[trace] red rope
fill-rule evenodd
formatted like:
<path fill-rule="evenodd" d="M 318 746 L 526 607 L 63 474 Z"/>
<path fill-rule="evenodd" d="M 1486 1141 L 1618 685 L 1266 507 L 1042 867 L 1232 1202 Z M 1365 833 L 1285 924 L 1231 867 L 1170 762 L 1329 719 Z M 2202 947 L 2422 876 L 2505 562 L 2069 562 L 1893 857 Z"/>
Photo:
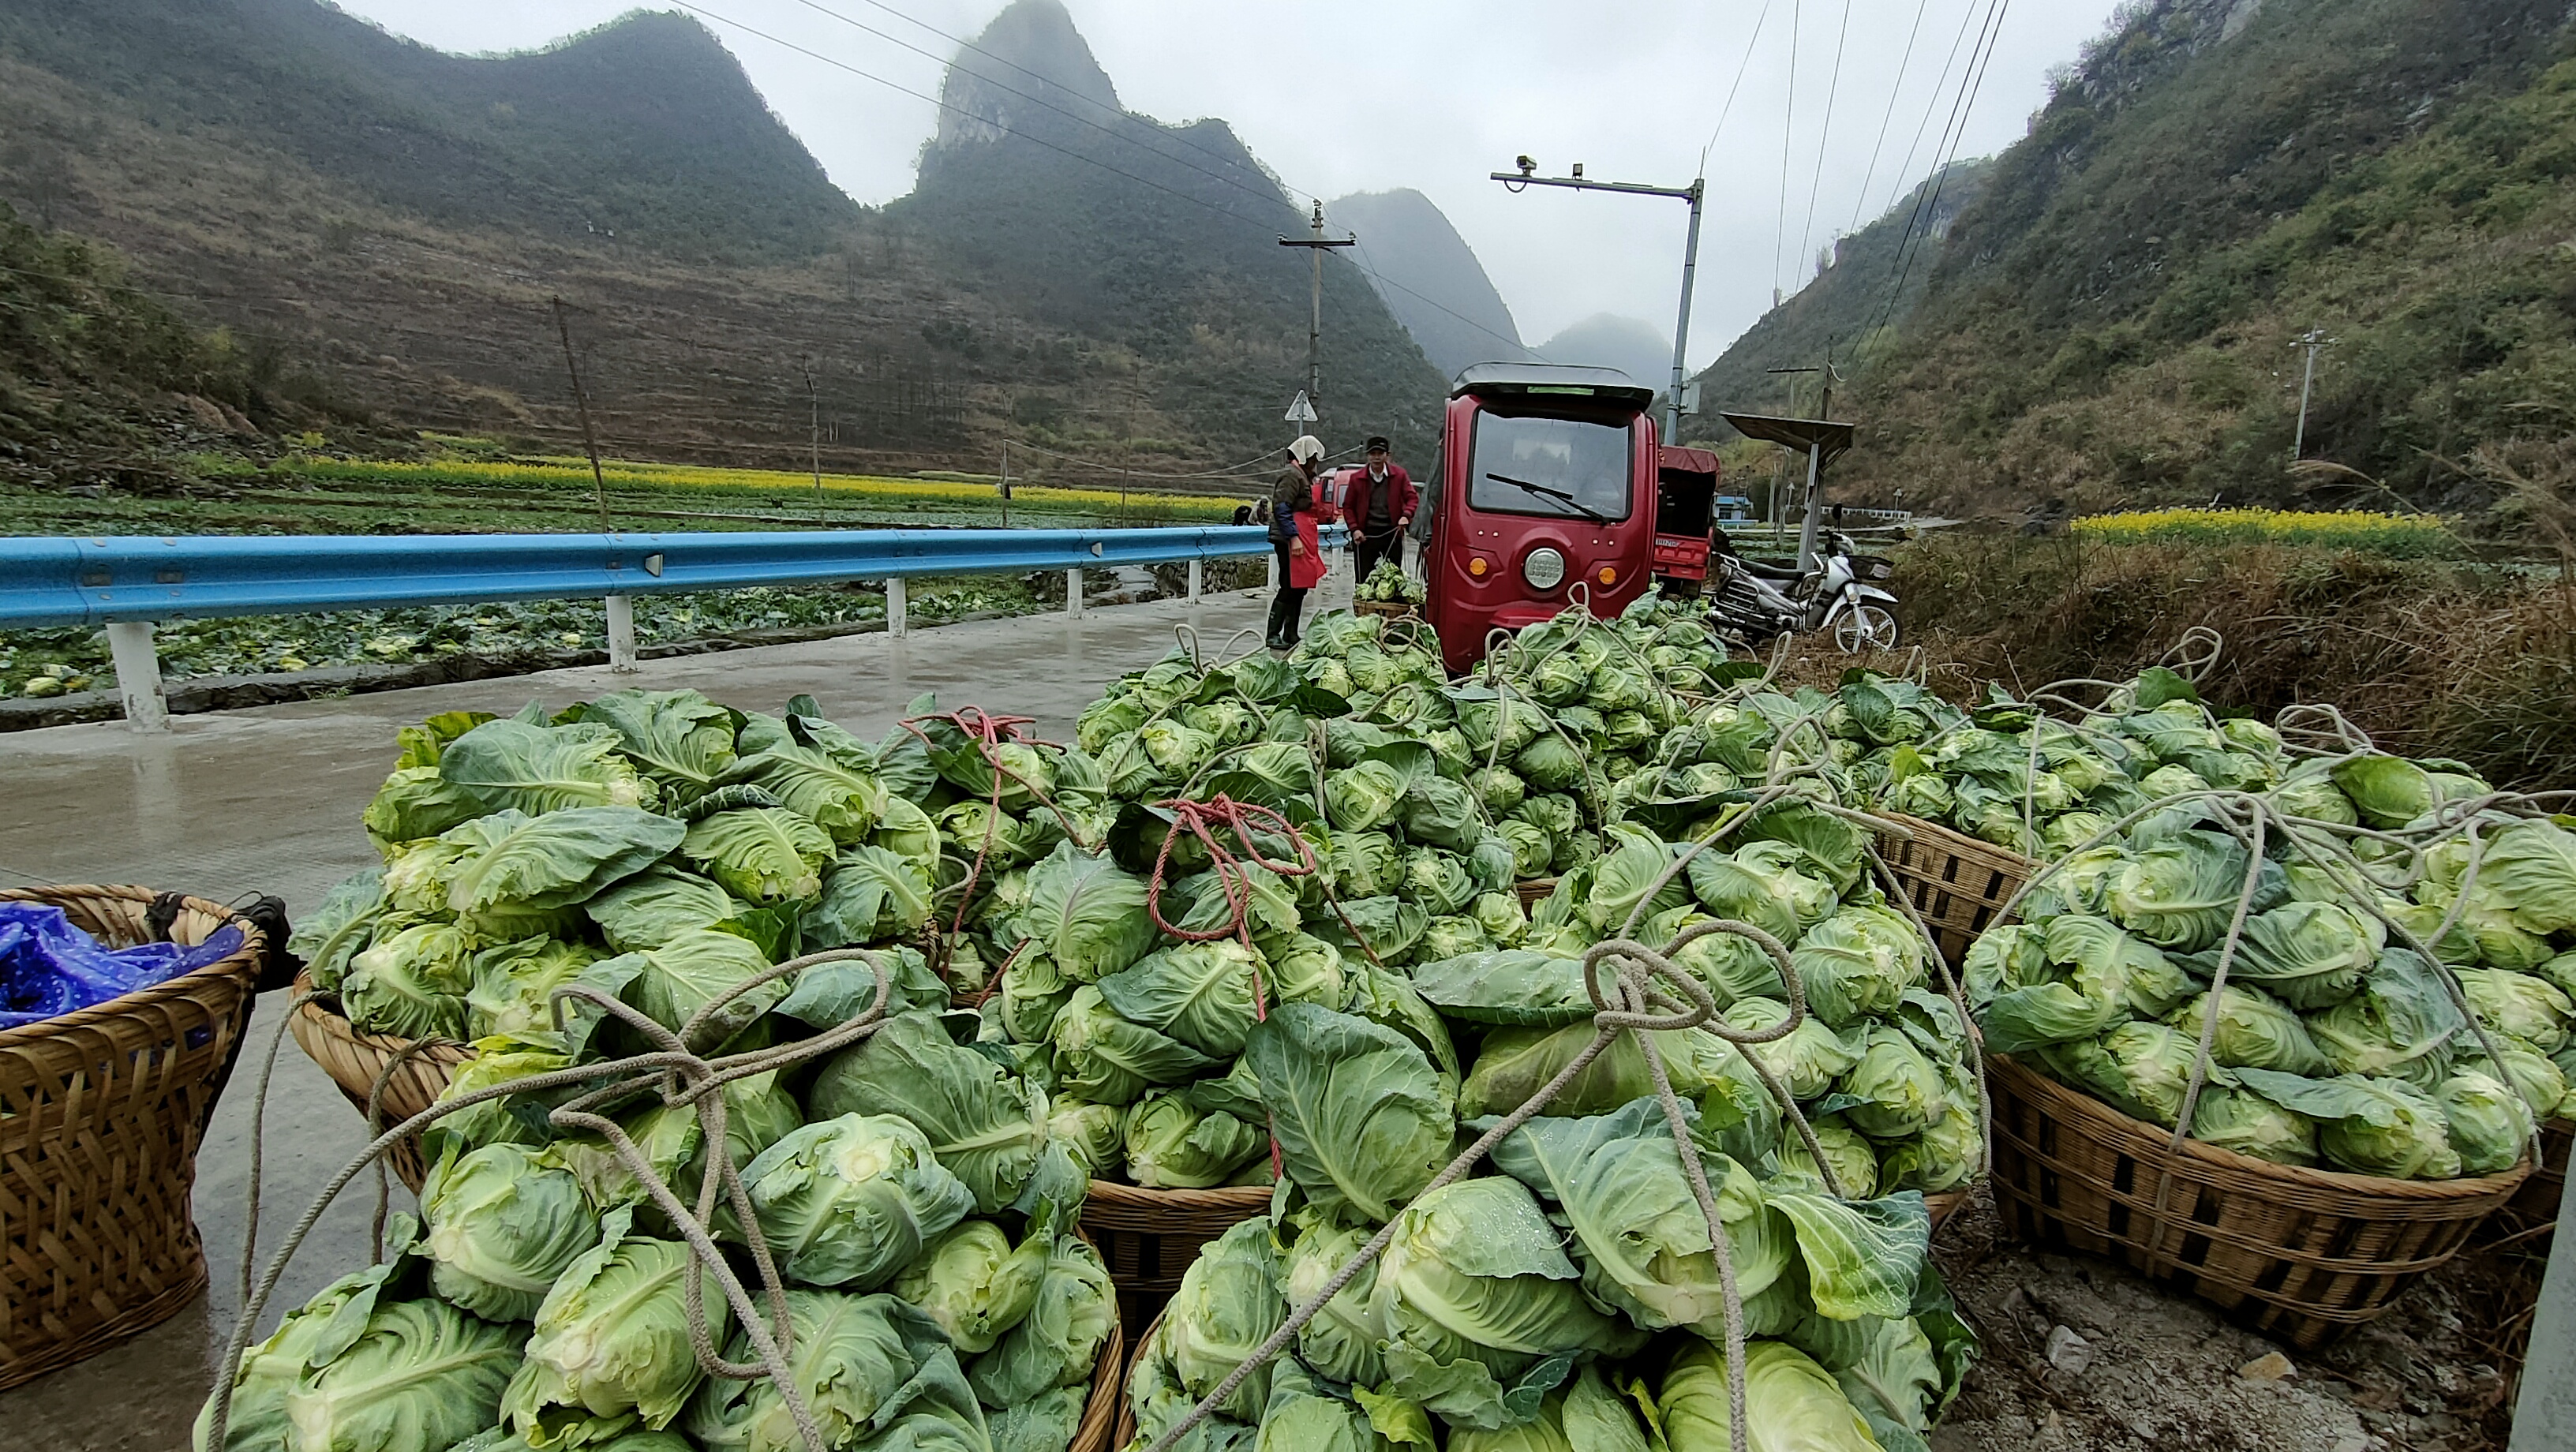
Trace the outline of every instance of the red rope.
<path fill-rule="evenodd" d="M 929 749 L 933 744 L 922 722 L 944 722 L 968 738 L 984 759 L 993 778 L 985 832 L 960 893 L 957 911 L 947 934 L 935 944 L 934 971 L 943 982 L 949 982 L 950 939 L 962 932 L 963 922 L 975 900 L 975 891 L 993 846 L 1001 816 L 999 805 L 1006 778 L 1024 788 L 1053 814 L 1069 839 L 1081 842 L 1070 821 L 1047 793 L 1003 764 L 998 753 L 1002 744 L 1056 745 L 1021 733 L 1019 728 L 1035 724 L 1033 717 L 995 715 L 971 704 L 956 711 L 906 718 L 897 723 Z"/>

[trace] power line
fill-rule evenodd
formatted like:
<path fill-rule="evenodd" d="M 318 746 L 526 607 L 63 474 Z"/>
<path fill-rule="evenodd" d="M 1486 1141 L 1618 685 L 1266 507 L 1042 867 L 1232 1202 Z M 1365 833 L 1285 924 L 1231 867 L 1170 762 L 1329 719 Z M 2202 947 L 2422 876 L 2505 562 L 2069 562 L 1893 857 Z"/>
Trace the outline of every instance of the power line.
<path fill-rule="evenodd" d="M 1910 71 L 1910 62 L 1924 17 L 1928 10 L 1929 0 L 1918 0 L 1918 8 L 1912 24 L 1895 83 L 1891 87 L 1887 104 L 1862 184 L 1857 193 L 1853 215 L 1848 230 L 1856 232 L 1860 228 L 1862 214 L 1882 149 L 1906 78 Z"/>
<path fill-rule="evenodd" d="M 971 115 L 964 108 L 864 70 L 845 61 L 759 29 L 687 0 L 670 0 L 674 5 L 823 63 L 958 114 Z M 1237 212 L 1029 133 L 988 121 L 996 130 L 1198 206 L 1234 220 L 1275 231 L 1275 224 Z M 1405 285 L 1362 266 L 1360 270 L 1372 279 L 1412 297 L 1502 342 L 1519 343 Z"/>
<path fill-rule="evenodd" d="M 1780 191 L 1775 230 L 1774 297 L 1776 306 L 1781 294 L 1782 282 L 1781 256 L 1785 245 L 1785 223 L 1793 142 L 1798 51 L 1803 7 L 1802 0 L 1796 0 L 1793 7 L 1788 76 L 1787 102 L 1784 113 L 1783 154 Z"/>
<path fill-rule="evenodd" d="M 1815 172 L 1811 187 L 1810 205 L 1802 230 L 1800 255 L 1804 267 L 1812 239 L 1812 227 L 1828 153 L 1833 116 L 1838 97 L 1839 81 L 1847 40 L 1851 3 L 1845 0 L 1829 87 L 1828 102 L 1820 132 Z"/>
<path fill-rule="evenodd" d="M 1955 125 L 1944 133 L 1948 151 L 1932 179 L 1928 198 L 1922 211 L 1923 223 L 1919 229 L 1909 228 L 1910 251 L 1900 244 L 1903 260 L 1894 288 L 1890 292 L 1879 326 L 1886 327 L 1913 267 L 1937 220 L 1938 202 L 1964 140 L 1968 121 L 1999 42 L 2003 20 L 2007 17 L 2011 0 L 1990 0 L 1989 24 L 1980 37 L 1984 53 L 1981 59 L 1972 51 L 1969 66 L 1962 73 L 1962 92 L 1955 114 Z"/>
<path fill-rule="evenodd" d="M 1059 91 L 1074 99 L 1096 107 L 1116 117 L 1125 117 L 1128 113 L 1075 91 L 1061 82 L 1043 73 L 1021 65 L 974 42 L 949 33 L 879 0 L 862 0 L 873 8 L 893 16 L 930 34 L 950 42 L 1018 72 Z M 1238 160 L 1212 148 L 1200 145 L 1185 136 L 1172 134 L 1166 130 L 1162 138 L 1231 165 Z M 1293 186 L 1282 179 L 1277 179 L 1280 186 L 1294 196 L 1315 200 L 1322 200 L 1318 195 Z M 820 10 L 820 5 L 813 5 L 811 0 L 798 0 Z M 1074 113 L 1059 111 L 1070 117 Z M 990 82 L 990 76 L 980 77 Z M 1034 96 L 1025 98 L 1035 100 Z"/>
<path fill-rule="evenodd" d="M 1707 159 L 1727 120 L 1756 50 L 1763 26 L 1772 7 L 1773 0 L 1766 0 L 1759 14 L 1718 119 L 1702 151 L 1697 174 L 1705 178 Z"/>
<path fill-rule="evenodd" d="M 1264 200 L 1282 201 L 1275 192 L 1269 192 L 1250 186 L 1234 177 L 1193 164 L 1185 159 L 1146 145 L 1141 139 L 1118 128 L 1080 115 L 987 76 L 976 76 L 983 83 L 1115 139 L 1125 142 L 1160 160 L 1183 167 Z M 951 64 L 942 57 L 812 0 L 796 0 L 800 5 L 916 54 L 935 61 Z M 1192 148 L 1210 156 L 1225 160 L 1219 152 L 1193 144 Z M 978 47 L 968 46 L 981 54 L 991 54 Z M 1120 119 L 1127 119 L 1122 111 Z"/>
<path fill-rule="evenodd" d="M 1897 170 L 1896 188 L 1883 211 L 1891 211 L 1911 171 L 1911 165 L 1933 116 L 1939 109 L 1940 97 L 1949 79 L 1951 67 L 1957 62 L 1960 48 L 1965 43 L 1977 13 L 1979 0 L 1966 0 L 1959 29 L 1926 103 L 1924 114 Z"/>

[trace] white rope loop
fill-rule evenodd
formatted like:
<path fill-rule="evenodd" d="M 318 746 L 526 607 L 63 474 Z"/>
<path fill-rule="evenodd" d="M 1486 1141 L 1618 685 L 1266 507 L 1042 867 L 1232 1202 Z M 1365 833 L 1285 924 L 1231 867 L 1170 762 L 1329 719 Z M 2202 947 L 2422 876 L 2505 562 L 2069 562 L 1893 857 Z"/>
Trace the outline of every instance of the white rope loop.
<path fill-rule="evenodd" d="M 382 1132 L 326 1182 L 254 1285 L 248 1285 L 208 1404 L 208 1446 L 221 1447 L 226 1440 L 234 1387 L 255 1329 L 290 1262 L 342 1189 L 395 1146 L 451 1113 L 506 1097 L 574 1089 L 580 1094 L 548 1115 L 557 1128 L 599 1134 L 688 1244 L 699 1273 L 683 1277 L 693 1353 L 707 1373 L 739 1380 L 767 1377 L 777 1386 L 809 1452 L 827 1452 L 827 1445 L 787 1362 L 791 1343 L 783 1287 L 725 1138 L 725 1084 L 794 1066 L 855 1043 L 882 1028 L 893 982 L 880 950 L 840 947 L 792 959 L 733 985 L 696 1011 L 676 1032 L 589 985 L 560 985 L 548 998 L 556 1028 L 563 1029 L 566 1006 L 576 1000 L 595 1005 L 656 1045 L 640 1054 L 526 1076 L 438 1102 Z M 689 1049 L 716 1020 L 719 1011 L 764 984 L 827 962 L 863 961 L 875 974 L 875 994 L 866 1009 L 821 1034 L 783 1046 L 710 1059 Z M 684 1205 L 622 1128 L 599 1111 L 648 1092 L 667 1104 L 696 1106 L 708 1161 L 694 1208 Z M 768 1320 L 707 1229 L 720 1190 L 735 1211 L 775 1321 Z M 711 1273 L 759 1357 L 753 1364 L 724 1361 L 705 1320 L 702 1281 Z"/>

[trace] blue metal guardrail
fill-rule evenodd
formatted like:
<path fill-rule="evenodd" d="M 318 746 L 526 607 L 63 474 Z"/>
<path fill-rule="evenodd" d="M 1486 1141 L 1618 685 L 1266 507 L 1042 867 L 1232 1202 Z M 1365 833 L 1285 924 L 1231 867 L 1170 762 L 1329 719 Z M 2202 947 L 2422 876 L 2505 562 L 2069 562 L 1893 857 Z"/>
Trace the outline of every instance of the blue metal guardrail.
<path fill-rule="evenodd" d="M 1261 526 L 1082 530 L 896 530 L 569 534 L 199 537 L 102 536 L 0 538 L 0 626 L 57 626 L 551 598 L 584 598 L 949 574 L 1022 572 L 1265 555 L 1273 548 Z"/>

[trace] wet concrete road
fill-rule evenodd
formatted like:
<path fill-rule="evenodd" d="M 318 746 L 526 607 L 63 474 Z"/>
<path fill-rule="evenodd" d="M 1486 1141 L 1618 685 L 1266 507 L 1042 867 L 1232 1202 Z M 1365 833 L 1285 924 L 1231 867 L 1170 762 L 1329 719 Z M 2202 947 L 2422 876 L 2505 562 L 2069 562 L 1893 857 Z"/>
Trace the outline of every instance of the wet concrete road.
<path fill-rule="evenodd" d="M 639 675 L 616 676 L 598 667 L 175 719 L 166 737 L 144 737 L 115 722 L 0 735 L 0 884 L 134 883 L 221 899 L 273 891 L 297 914 L 312 908 L 333 882 L 375 861 L 358 816 L 388 769 L 395 729 L 441 710 L 509 712 L 536 698 L 555 708 L 619 688 L 695 688 L 727 703 L 774 711 L 795 693 L 812 693 L 830 717 L 871 739 L 887 731 L 917 695 L 934 691 L 943 710 L 971 704 L 1037 719 L 1040 734 L 1066 740 L 1077 712 L 1117 675 L 1150 663 L 1173 647 L 1175 626 L 1194 626 L 1210 655 L 1240 630 L 1231 654 L 1257 646 L 1269 596 L 1257 591 L 1094 610 L 1079 622 L 1055 615 L 923 629 L 902 642 L 878 635 L 645 662 Z M 0 1446 L 56 1452 L 182 1448 L 238 1308 L 257 1057 L 283 1018 L 284 993 L 261 1001 L 251 1046 L 220 1104 L 200 1161 L 194 1205 L 213 1273 L 211 1292 L 165 1325 L 91 1360 L 0 1396 Z M 289 1040 L 281 1050 L 266 1111 L 265 1198 L 258 1218 L 263 1260 L 309 1205 L 312 1193 L 364 1146 L 360 1117 Z M 366 1259 L 373 1182 L 362 1178 L 329 1210 L 280 1284 L 266 1322 Z M 1337 569 L 1308 611 L 1349 603 L 1347 567 Z M 394 1183 L 394 1208 L 410 1209 L 410 1197 Z"/>

